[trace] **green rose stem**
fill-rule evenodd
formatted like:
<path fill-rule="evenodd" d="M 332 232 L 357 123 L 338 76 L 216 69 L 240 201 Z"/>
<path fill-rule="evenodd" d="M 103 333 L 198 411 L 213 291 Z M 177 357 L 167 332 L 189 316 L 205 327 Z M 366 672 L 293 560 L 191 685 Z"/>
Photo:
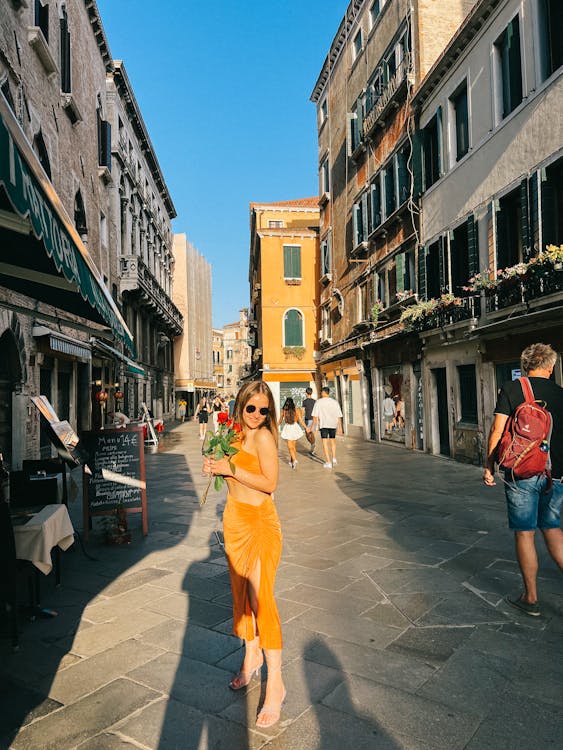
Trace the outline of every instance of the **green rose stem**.
<path fill-rule="evenodd" d="M 238 449 L 233 446 L 232 442 L 238 439 L 238 431 L 231 428 L 231 424 L 226 423 L 219 424 L 219 432 L 210 438 L 207 448 L 203 451 L 203 455 L 207 457 L 213 457 L 214 460 L 219 460 L 225 457 L 229 457 L 229 466 L 234 476 L 236 469 L 230 458 L 238 452 Z M 225 480 L 224 476 L 218 475 L 214 477 L 211 474 L 206 488 L 200 501 L 200 508 L 205 505 L 212 481 L 214 480 L 214 487 L 215 491 L 219 491 L 223 487 Z"/>

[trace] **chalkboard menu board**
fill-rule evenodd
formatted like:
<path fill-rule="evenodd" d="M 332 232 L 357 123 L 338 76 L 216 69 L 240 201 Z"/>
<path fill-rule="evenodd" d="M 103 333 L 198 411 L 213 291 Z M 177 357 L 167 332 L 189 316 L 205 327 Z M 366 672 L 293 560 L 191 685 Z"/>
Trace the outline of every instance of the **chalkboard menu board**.
<path fill-rule="evenodd" d="M 148 530 L 146 506 L 146 494 L 143 432 L 142 427 L 129 427 L 125 429 L 109 429 L 82 433 L 81 443 L 88 456 L 87 463 L 92 475 L 84 474 L 84 533 L 87 540 L 92 516 L 113 514 L 118 507 L 122 507 L 128 512 L 141 512 L 143 521 L 143 533 L 147 534 Z"/>

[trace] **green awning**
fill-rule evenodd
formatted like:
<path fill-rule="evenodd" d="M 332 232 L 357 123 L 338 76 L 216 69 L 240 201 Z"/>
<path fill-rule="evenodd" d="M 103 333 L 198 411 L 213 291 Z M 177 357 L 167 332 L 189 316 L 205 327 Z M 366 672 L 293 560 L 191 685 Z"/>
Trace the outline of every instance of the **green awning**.
<path fill-rule="evenodd" d="M 134 374 L 145 375 L 145 370 L 141 365 L 109 345 L 95 338 L 91 338 L 91 342 L 94 348 L 103 354 L 110 354 L 113 358 L 123 362 L 125 366 L 126 371 Z"/>
<path fill-rule="evenodd" d="M 3 191 L 17 215 L 2 209 L 0 248 L 0 285 L 14 290 L 111 328 L 116 338 L 133 354 L 134 348 L 132 337 L 114 301 L 51 183 L 46 176 L 36 156 L 2 94 L 0 92 L 0 209 L 8 205 L 2 195 Z M 40 246 L 44 252 L 41 257 Z"/>

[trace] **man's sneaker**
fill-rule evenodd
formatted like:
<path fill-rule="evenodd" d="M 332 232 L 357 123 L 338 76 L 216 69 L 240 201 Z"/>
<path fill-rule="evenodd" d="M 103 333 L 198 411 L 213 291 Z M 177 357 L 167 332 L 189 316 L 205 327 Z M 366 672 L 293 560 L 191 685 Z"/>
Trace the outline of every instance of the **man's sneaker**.
<path fill-rule="evenodd" d="M 535 617 L 540 616 L 541 613 L 537 602 L 532 604 L 524 601 L 522 598 L 523 595 L 518 596 L 520 597 L 514 598 L 507 596 L 505 599 L 506 602 L 515 608 L 531 616 Z"/>
<path fill-rule="evenodd" d="M 326 462 L 323 464 L 323 468 L 328 469 L 332 469 L 332 463 L 328 462 Z"/>
<path fill-rule="evenodd" d="M 332 465 L 335 466 L 337 465 L 337 460 L 338 459 L 334 458 L 332 460 Z"/>

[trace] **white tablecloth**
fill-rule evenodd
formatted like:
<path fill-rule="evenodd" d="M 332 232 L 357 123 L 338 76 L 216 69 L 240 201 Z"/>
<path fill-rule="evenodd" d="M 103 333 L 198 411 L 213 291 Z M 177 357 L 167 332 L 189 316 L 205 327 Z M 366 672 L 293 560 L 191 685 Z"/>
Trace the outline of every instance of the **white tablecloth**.
<path fill-rule="evenodd" d="M 30 561 L 45 575 L 49 574 L 53 566 L 51 556 L 51 549 L 58 545 L 61 549 L 66 550 L 71 546 L 74 540 L 74 530 L 66 506 L 62 504 L 46 506 L 23 525 L 15 525 L 14 530 L 17 558 Z"/>

